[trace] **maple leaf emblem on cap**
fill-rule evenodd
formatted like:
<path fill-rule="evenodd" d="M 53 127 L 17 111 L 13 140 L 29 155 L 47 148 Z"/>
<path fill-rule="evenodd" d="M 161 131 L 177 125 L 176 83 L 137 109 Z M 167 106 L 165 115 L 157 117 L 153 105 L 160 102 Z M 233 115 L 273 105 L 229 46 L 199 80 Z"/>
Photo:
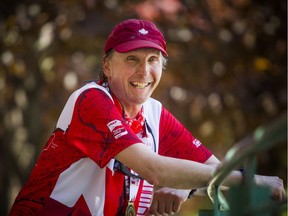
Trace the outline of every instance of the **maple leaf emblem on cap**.
<path fill-rule="evenodd" d="M 140 33 L 144 35 L 145 35 L 149 32 L 143 28 L 139 30 L 139 34 Z"/>

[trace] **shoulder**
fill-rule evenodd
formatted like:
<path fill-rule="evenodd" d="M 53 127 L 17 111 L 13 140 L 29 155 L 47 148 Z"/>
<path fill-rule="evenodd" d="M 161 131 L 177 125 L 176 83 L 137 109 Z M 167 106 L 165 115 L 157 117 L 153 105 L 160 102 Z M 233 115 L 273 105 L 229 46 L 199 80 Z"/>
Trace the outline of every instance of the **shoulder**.
<path fill-rule="evenodd" d="M 107 90 L 101 86 L 93 82 L 92 82 L 83 86 L 77 90 L 72 93 L 65 105 L 61 113 L 57 123 L 57 127 L 62 128 L 60 129 L 66 130 L 71 121 L 74 111 L 80 111 L 78 112 L 85 111 L 94 111 L 97 109 L 103 109 L 109 107 L 113 107 L 114 103 L 111 96 Z"/>
<path fill-rule="evenodd" d="M 94 82 L 89 82 L 91 83 L 88 83 L 83 86 L 77 90 L 72 94 L 74 94 L 78 97 L 80 95 L 84 93 L 91 92 L 94 94 L 101 93 L 105 93 L 105 95 L 106 95 L 112 100 L 113 100 L 111 95 L 106 88 L 103 87 Z"/>
<path fill-rule="evenodd" d="M 100 103 L 105 102 L 103 103 L 109 102 L 110 104 L 112 100 L 112 103 L 114 103 L 111 95 L 105 88 L 99 85 L 94 82 L 92 82 L 84 85 L 80 88 L 72 93 L 68 100 L 68 104 L 70 104 L 70 105 L 82 103 L 84 101 L 91 103 L 91 104 L 96 103 Z"/>

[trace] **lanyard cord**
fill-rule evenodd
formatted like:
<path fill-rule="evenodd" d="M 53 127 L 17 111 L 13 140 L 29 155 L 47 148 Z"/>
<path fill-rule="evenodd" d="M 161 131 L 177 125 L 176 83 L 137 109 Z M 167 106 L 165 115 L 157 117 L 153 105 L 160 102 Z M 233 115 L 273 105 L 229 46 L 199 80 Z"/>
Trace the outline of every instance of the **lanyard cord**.
<path fill-rule="evenodd" d="M 154 147 L 154 151 L 156 154 L 156 141 L 153 133 L 151 128 L 148 123 L 146 119 L 145 120 L 145 124 L 148 131 L 152 136 Z"/>

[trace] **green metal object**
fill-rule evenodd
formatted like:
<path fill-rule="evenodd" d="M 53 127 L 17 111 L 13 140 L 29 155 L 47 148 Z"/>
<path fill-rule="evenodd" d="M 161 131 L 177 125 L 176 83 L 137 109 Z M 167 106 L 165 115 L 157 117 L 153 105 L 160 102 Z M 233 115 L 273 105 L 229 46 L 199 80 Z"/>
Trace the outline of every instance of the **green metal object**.
<path fill-rule="evenodd" d="M 235 187 L 231 187 L 229 192 L 229 196 L 230 206 L 229 214 L 235 216 L 272 216 L 272 212 L 270 211 L 255 211 L 256 209 L 260 210 L 263 206 L 267 206 L 270 202 L 271 201 L 270 196 L 270 192 L 268 188 L 266 187 L 260 187 L 255 185 L 249 184 L 251 185 L 247 184 L 246 185 Z"/>
<path fill-rule="evenodd" d="M 255 172 L 256 162 L 256 156 L 257 154 L 270 148 L 282 141 L 287 140 L 287 113 L 284 114 L 267 126 L 256 129 L 254 133 L 241 141 L 228 151 L 222 163 L 216 171 L 213 178 L 208 186 L 207 193 L 214 205 L 214 210 L 199 210 L 199 216 L 267 216 L 275 215 L 276 211 L 283 210 L 283 204 L 273 203 L 270 198 L 270 193 L 268 188 L 259 187 L 253 183 L 253 177 Z M 246 164 L 247 174 L 245 181 L 245 185 L 237 186 L 230 188 L 229 193 L 229 201 L 228 203 L 225 197 L 220 190 L 221 184 L 230 173 L 232 171 L 238 168 L 244 163 Z M 285 206 L 287 211 L 287 205 Z"/>

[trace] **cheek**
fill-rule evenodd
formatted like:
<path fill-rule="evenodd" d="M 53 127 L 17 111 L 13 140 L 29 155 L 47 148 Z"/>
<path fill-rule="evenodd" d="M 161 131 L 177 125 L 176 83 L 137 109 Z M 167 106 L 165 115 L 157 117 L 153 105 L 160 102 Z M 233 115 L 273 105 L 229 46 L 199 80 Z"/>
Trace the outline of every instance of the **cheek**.
<path fill-rule="evenodd" d="M 154 74 L 154 78 L 159 81 L 161 79 L 162 73 L 162 67 L 157 67 L 156 69 L 155 67 Z"/>
<path fill-rule="evenodd" d="M 121 66 L 116 68 L 113 68 L 113 77 L 116 79 L 121 80 L 125 80 L 127 79 L 134 74 L 133 71 L 132 69 L 131 71 L 131 68 L 123 66 L 121 68 Z"/>
<path fill-rule="evenodd" d="M 110 77 L 113 79 L 120 79 L 118 78 L 122 76 L 120 75 L 122 70 L 121 71 L 121 67 L 118 67 L 117 69 L 117 67 L 113 65 L 110 69 Z"/>
<path fill-rule="evenodd" d="M 115 66 L 111 72 L 111 74 L 110 78 L 112 82 L 115 82 L 119 84 L 124 82 L 129 78 L 127 78 L 129 75 L 125 69 L 126 68 L 121 67 L 115 68 Z"/>

